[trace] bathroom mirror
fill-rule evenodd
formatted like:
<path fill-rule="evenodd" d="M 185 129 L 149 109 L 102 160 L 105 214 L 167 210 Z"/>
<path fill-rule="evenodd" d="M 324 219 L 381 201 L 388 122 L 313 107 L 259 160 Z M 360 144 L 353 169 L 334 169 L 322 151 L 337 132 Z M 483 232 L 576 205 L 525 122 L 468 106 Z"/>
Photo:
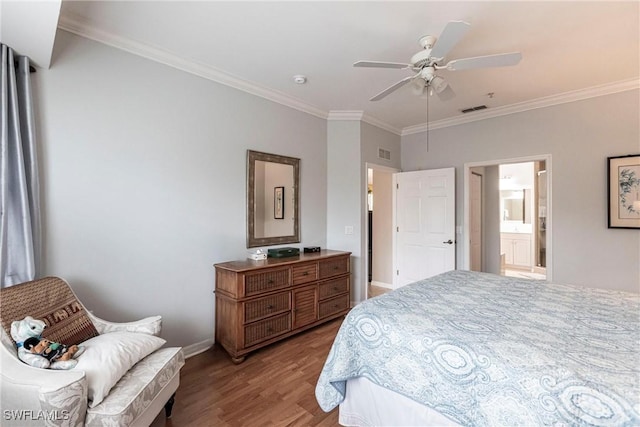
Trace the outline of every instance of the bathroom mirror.
<path fill-rule="evenodd" d="M 503 220 L 506 221 L 513 221 L 524 222 L 524 199 L 504 199 Z"/>
<path fill-rule="evenodd" d="M 530 214 L 527 208 L 527 200 L 530 195 L 530 190 L 523 189 L 521 190 L 500 191 L 501 200 L 502 218 L 501 218 L 503 222 L 508 222 L 531 223 Z"/>
<path fill-rule="evenodd" d="M 247 248 L 300 242 L 298 209 L 299 203 L 299 167 L 300 159 L 284 156 L 247 150 Z"/>

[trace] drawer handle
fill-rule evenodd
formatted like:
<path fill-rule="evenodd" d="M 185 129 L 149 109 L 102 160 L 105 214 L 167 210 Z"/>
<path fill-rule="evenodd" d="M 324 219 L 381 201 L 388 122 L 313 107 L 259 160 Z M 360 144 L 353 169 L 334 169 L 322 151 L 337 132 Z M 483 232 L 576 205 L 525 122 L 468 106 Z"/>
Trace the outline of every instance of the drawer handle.
<path fill-rule="evenodd" d="M 339 308 L 339 304 L 335 304 L 334 303 L 333 308 Z"/>
<path fill-rule="evenodd" d="M 273 328 L 271 327 L 267 327 L 266 331 L 269 332 L 267 333 L 273 332 Z"/>
<path fill-rule="evenodd" d="M 304 273 L 303 271 L 303 276 L 308 276 L 309 274 L 308 270 L 307 272 L 306 270 Z"/>
<path fill-rule="evenodd" d="M 334 286 L 333 289 L 334 291 L 338 291 L 340 289 L 336 286 Z"/>
<path fill-rule="evenodd" d="M 274 306 L 270 304 L 271 305 L 267 305 L 266 307 L 268 310 L 272 310 L 274 307 Z"/>
<path fill-rule="evenodd" d="M 338 270 L 339 268 L 339 266 L 334 266 L 334 270 Z"/>
<path fill-rule="evenodd" d="M 273 284 L 274 282 L 274 280 L 272 279 L 270 279 L 266 282 L 269 284 Z"/>

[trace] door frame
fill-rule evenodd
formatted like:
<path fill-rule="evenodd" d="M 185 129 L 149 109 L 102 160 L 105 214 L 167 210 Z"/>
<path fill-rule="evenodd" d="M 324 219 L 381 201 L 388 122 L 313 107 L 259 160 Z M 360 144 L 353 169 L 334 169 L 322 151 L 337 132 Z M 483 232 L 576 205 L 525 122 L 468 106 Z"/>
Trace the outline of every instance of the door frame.
<path fill-rule="evenodd" d="M 546 280 L 551 281 L 553 277 L 553 257 L 552 232 L 553 228 L 552 199 L 552 158 L 551 154 L 542 154 L 523 157 L 491 160 L 478 162 L 470 162 L 464 164 L 463 209 L 464 220 L 463 229 L 463 269 L 470 270 L 470 204 L 469 200 L 470 196 L 470 169 L 474 167 L 491 166 L 497 166 L 503 164 L 545 161 L 545 165 L 547 172 L 547 212 L 546 235 L 547 252 L 546 261 Z"/>
<path fill-rule="evenodd" d="M 480 180 L 480 209 L 479 214 L 481 219 L 480 222 L 480 271 L 483 271 L 484 267 L 484 231 L 485 233 L 484 220 L 484 175 L 470 170 L 470 179 L 472 175 L 478 176 Z M 471 219 L 470 217 L 469 238 L 469 243 L 471 243 Z M 471 269 L 471 244 L 469 248 L 470 256 L 469 269 Z M 471 211 L 469 208 L 469 214 Z M 471 186 L 468 187 L 471 189 Z"/>
<path fill-rule="evenodd" d="M 363 235 L 361 253 L 363 254 L 364 276 L 364 300 L 368 299 L 368 282 L 367 277 L 368 267 L 368 256 L 366 256 L 369 240 L 367 231 L 368 221 L 368 202 L 367 198 L 368 190 L 368 169 L 372 169 L 389 173 L 394 174 L 401 171 L 400 169 L 369 162 L 365 162 L 364 175 L 364 185 L 362 202 L 363 222 L 364 226 L 362 235 Z M 395 232 L 394 234 L 392 252 L 393 250 L 393 255 L 392 260 L 389 261 L 392 263 L 392 268 L 395 268 Z M 392 200 L 395 200 L 395 177 L 392 175 Z M 392 226 L 395 226 L 396 221 L 395 214 L 395 202 L 394 204 L 392 214 Z"/>

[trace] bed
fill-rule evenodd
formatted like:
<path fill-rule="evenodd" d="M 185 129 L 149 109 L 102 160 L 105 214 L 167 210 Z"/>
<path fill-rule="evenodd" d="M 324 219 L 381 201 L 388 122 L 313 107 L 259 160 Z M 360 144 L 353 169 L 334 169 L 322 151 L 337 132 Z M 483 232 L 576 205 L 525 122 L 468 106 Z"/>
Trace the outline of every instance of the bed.
<path fill-rule="evenodd" d="M 317 383 L 316 398 L 322 409 L 327 412 L 339 405 L 341 425 L 534 426 L 640 426 L 640 294 L 565 285 L 465 271 L 451 271 L 407 286 L 356 305 L 346 317 L 335 339 Z"/>

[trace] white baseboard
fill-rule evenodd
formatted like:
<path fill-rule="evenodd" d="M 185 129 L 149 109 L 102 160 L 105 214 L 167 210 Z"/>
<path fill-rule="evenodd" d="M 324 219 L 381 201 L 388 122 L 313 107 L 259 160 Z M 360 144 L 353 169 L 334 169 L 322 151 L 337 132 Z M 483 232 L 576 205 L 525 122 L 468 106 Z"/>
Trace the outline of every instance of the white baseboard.
<path fill-rule="evenodd" d="M 206 340 L 183 347 L 183 351 L 185 358 L 189 358 L 201 353 L 205 352 L 213 346 L 215 342 L 213 339 Z"/>
<path fill-rule="evenodd" d="M 393 289 L 393 285 L 388 283 L 375 281 L 371 281 L 371 285 L 374 286 L 386 288 L 391 289 Z"/>

